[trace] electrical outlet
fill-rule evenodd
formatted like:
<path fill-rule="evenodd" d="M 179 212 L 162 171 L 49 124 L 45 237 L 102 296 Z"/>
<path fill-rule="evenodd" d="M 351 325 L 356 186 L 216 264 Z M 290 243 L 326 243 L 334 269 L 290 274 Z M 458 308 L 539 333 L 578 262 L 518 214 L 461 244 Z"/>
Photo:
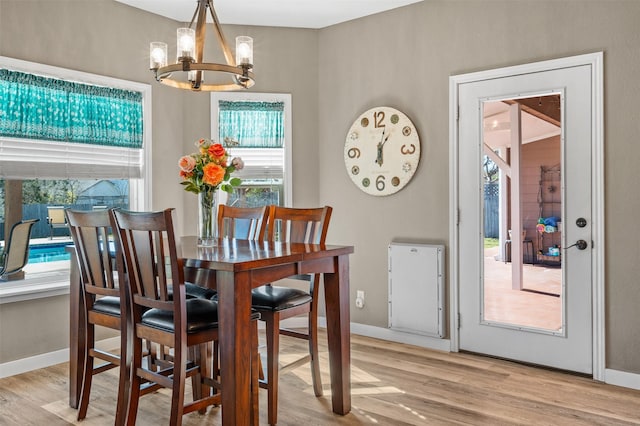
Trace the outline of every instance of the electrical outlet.
<path fill-rule="evenodd" d="M 364 306 L 365 292 L 361 290 L 357 290 L 356 295 L 355 304 L 357 308 L 362 309 Z"/>

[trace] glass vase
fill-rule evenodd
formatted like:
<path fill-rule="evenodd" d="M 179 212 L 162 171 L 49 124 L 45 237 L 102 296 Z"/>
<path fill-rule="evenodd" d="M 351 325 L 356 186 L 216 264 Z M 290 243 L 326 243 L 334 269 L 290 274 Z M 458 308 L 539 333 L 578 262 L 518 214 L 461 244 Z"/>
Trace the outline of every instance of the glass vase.
<path fill-rule="evenodd" d="M 215 244 L 217 237 L 217 199 L 215 190 L 204 190 L 198 194 L 198 246 L 212 246 Z"/>

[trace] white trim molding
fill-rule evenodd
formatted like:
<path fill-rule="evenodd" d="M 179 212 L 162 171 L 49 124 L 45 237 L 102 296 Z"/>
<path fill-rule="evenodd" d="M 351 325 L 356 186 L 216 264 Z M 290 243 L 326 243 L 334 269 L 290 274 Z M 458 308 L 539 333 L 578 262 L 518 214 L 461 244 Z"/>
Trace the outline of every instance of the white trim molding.
<path fill-rule="evenodd" d="M 609 369 L 605 369 L 604 374 L 604 382 L 607 384 L 619 386 L 633 389 L 640 390 L 640 374 L 632 373 Z"/>
<path fill-rule="evenodd" d="M 442 339 L 413 333 L 403 332 L 384 327 L 373 326 L 369 325 L 351 322 L 350 325 L 350 333 L 359 335 L 393 342 L 406 344 L 439 351 L 450 352 L 450 341 L 447 339 Z M 306 327 L 308 322 L 306 317 L 301 316 L 287 319 L 281 322 L 282 326 L 288 328 L 299 328 Z M 326 318 L 318 316 L 318 326 L 326 329 Z"/>
<path fill-rule="evenodd" d="M 65 348 L 59 350 L 16 360 L 0 364 L 0 379 L 19 374 L 69 361 L 69 349 Z M 120 337 L 113 337 L 96 342 L 96 347 L 103 350 L 111 350 L 119 348 L 120 344 Z"/>
<path fill-rule="evenodd" d="M 605 375 L 605 273 L 604 164 L 603 77 L 603 51 L 588 54 L 459 75 L 451 76 L 449 80 L 449 122 L 450 138 L 449 142 L 450 168 L 449 184 L 450 198 L 449 208 L 452 218 L 449 229 L 450 251 L 451 255 L 449 275 L 450 279 L 450 351 L 459 351 L 458 313 L 459 309 L 459 211 L 459 136 L 458 132 L 459 92 L 460 85 L 479 81 L 540 72 L 548 70 L 587 65 L 591 66 L 592 102 L 592 192 L 592 228 L 593 232 L 592 269 L 593 285 L 592 296 L 593 300 L 592 309 L 592 371 L 594 380 L 605 381 L 605 376 L 620 377 L 608 371 Z"/>

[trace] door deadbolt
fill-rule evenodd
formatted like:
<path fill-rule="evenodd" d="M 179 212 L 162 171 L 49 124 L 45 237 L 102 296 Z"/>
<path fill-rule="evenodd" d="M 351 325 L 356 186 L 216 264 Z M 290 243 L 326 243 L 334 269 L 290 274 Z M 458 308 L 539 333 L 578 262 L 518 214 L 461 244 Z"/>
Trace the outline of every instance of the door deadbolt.
<path fill-rule="evenodd" d="M 585 218 L 578 218 L 576 221 L 576 225 L 580 228 L 584 228 L 587 224 L 587 222 Z"/>

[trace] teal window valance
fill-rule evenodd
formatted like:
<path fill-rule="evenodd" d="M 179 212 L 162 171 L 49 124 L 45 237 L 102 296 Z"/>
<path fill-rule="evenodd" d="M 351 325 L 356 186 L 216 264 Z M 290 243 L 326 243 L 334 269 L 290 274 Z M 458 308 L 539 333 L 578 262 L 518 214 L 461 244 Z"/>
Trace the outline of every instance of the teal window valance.
<path fill-rule="evenodd" d="M 285 126 L 284 119 L 284 102 L 231 101 L 219 100 L 219 136 L 221 141 L 227 137 L 239 141 L 241 148 L 282 148 L 284 143 Z"/>
<path fill-rule="evenodd" d="M 126 148 L 142 148 L 143 140 L 143 107 L 141 92 L 92 85 L 51 78 L 0 68 L 0 136 L 17 138 L 79 143 Z"/>

